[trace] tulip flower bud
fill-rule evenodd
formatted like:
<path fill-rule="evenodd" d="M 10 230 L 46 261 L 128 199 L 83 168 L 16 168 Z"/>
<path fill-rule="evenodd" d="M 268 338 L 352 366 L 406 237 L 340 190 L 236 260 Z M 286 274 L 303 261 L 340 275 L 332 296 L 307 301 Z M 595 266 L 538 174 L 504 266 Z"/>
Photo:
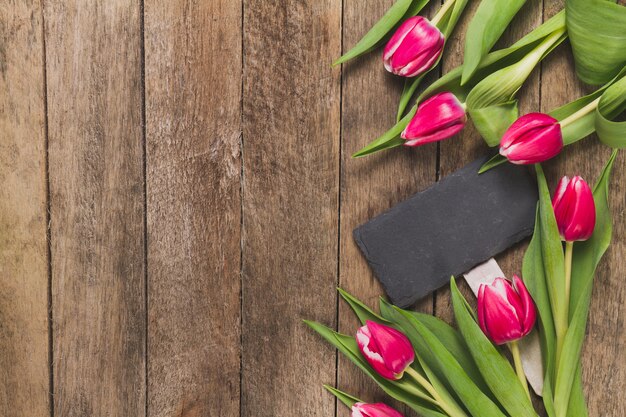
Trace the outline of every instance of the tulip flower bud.
<path fill-rule="evenodd" d="M 371 321 L 367 321 L 365 326 L 362 327 L 357 331 L 356 338 L 359 348 L 365 358 L 372 367 L 383 377 L 392 380 L 396 380 L 401 379 L 405 370 L 415 360 L 415 354 L 412 345 L 406 336 L 397 330 L 388 326 Z"/>
<path fill-rule="evenodd" d="M 401 413 L 383 403 L 376 403 L 370 404 L 358 402 L 352 406 L 352 412 L 351 417 L 404 417 Z"/>
<path fill-rule="evenodd" d="M 522 280 L 514 274 L 512 283 L 504 278 L 496 278 L 491 285 L 482 284 L 479 289 L 477 305 L 479 326 L 488 337 L 495 343 L 499 345 L 517 340 L 528 334 L 532 329 L 536 320 L 536 312 L 534 303 Z"/>
<path fill-rule="evenodd" d="M 545 161 L 557 155 L 563 149 L 563 139 L 560 125 L 558 121 L 550 116 L 542 113 L 530 113 L 519 118 L 508 128 L 503 137 L 500 144 L 500 154 L 508 159 L 511 163 L 518 164 L 532 164 Z"/>
<path fill-rule="evenodd" d="M 415 16 L 408 19 L 398 28 L 385 47 L 383 55 L 384 67 L 390 72 L 394 74 L 406 77 L 415 77 L 431 69 L 441 54 L 444 46 L 444 36 L 438 28 L 425 18 L 421 16 Z"/>
<path fill-rule="evenodd" d="M 580 176 L 576 176 L 570 179 L 566 176 L 560 180 L 552 202 L 559 231 L 562 239 L 569 242 L 587 240 L 593 234 L 596 218 L 595 204 L 592 191 L 587 183 Z"/>
<path fill-rule="evenodd" d="M 456 97 L 453 93 L 445 92 L 434 95 L 419 105 L 416 113 L 400 136 L 406 140 L 405 146 L 417 146 L 446 139 L 451 137 L 463 129 L 467 119 L 464 106 Z"/>

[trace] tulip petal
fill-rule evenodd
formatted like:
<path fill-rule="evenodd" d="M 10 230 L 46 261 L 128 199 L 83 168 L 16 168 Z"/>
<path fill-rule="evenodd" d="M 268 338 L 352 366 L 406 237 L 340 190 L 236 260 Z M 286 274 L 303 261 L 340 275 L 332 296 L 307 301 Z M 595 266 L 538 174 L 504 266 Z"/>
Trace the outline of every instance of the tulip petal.
<path fill-rule="evenodd" d="M 557 120 L 548 115 L 541 113 L 531 113 L 521 117 L 513 123 L 505 133 L 500 144 L 500 154 L 506 157 L 511 163 L 518 164 L 526 164 L 542 162 L 555 156 L 563 149 L 563 142 L 561 128 Z"/>
<path fill-rule="evenodd" d="M 374 403 L 370 404 L 364 403 L 356 403 L 352 408 L 352 417 L 403 417 L 403 415 L 396 410 L 389 406 L 383 403 Z"/>
<path fill-rule="evenodd" d="M 400 378 L 407 367 L 414 361 L 415 355 L 412 345 L 406 336 L 399 331 L 388 326 L 371 321 L 367 321 L 366 324 L 371 334 L 372 338 L 375 342 L 387 369 Z"/>
<path fill-rule="evenodd" d="M 553 206 L 560 234 L 562 239 L 568 241 L 585 240 L 592 236 L 595 225 L 595 204 L 592 191 L 588 184 L 579 176 L 575 176 L 571 180 L 564 176 L 560 181 L 553 199 Z"/>
<path fill-rule="evenodd" d="M 485 289 L 488 286 L 485 284 L 480 284 L 477 300 L 477 304 L 478 320 L 479 326 L 484 333 L 489 336 L 487 330 L 485 319 L 485 312 L 486 304 L 484 299 Z"/>
<path fill-rule="evenodd" d="M 421 16 L 414 16 L 403 23 L 396 31 L 386 45 L 383 54 L 383 60 L 386 70 L 395 74 L 407 77 L 414 77 L 425 72 L 430 69 L 439 58 L 442 52 L 445 41 L 445 38 L 439 29 L 425 18 Z"/>
<path fill-rule="evenodd" d="M 445 139 L 453 136 L 464 128 L 467 118 L 463 106 L 453 94 L 448 92 L 444 92 L 431 97 L 420 104 L 416 113 L 400 136 L 407 141 L 404 145 L 411 146 L 415 146 Z"/>
<path fill-rule="evenodd" d="M 384 49 L 383 54 L 383 61 L 389 61 L 393 55 L 402 43 L 407 36 L 413 29 L 417 25 L 420 20 L 425 20 L 425 18 L 421 16 L 415 16 L 408 19 L 398 27 L 398 28 L 387 43 Z"/>
<path fill-rule="evenodd" d="M 359 348 L 364 357 L 376 372 L 387 379 L 394 380 L 398 379 L 394 372 L 388 369 L 380 353 L 380 351 L 375 341 L 372 337 L 370 330 L 366 324 L 357 331 L 356 339 Z"/>
<path fill-rule="evenodd" d="M 522 280 L 517 275 L 513 275 L 513 284 L 514 288 L 519 295 L 522 307 L 522 313 L 521 317 L 522 331 L 523 335 L 528 334 L 534 326 L 536 321 L 536 308 L 531 296 Z"/>
<path fill-rule="evenodd" d="M 485 288 L 484 300 L 486 304 L 484 315 L 487 330 L 487 334 L 496 344 L 500 345 L 522 337 L 522 330 L 520 324 L 519 319 L 515 310 L 501 295 L 499 291 L 491 286 Z"/>
<path fill-rule="evenodd" d="M 433 52 L 432 49 L 439 43 L 443 36 L 437 27 L 433 26 L 426 18 L 422 18 L 417 21 L 412 30 L 403 37 L 400 47 L 397 47 L 391 59 L 393 68 L 401 68 L 406 66 L 417 59 L 428 51 Z"/>

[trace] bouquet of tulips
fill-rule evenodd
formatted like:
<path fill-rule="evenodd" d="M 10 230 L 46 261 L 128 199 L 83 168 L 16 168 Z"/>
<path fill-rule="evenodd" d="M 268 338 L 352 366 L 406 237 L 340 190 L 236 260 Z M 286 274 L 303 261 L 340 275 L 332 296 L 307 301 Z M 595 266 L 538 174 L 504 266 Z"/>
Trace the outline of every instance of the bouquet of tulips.
<path fill-rule="evenodd" d="M 543 374 L 543 401 L 547 414 L 552 417 L 587 416 L 581 381 L 580 357 L 595 270 L 611 239 L 611 220 L 607 201 L 609 176 L 616 155 L 614 151 L 593 189 L 580 176 L 562 177 L 551 200 L 541 165 L 536 165 L 540 197 L 534 234 L 524 258 L 521 278 L 514 274 L 511 280 L 501 277 L 479 288 L 476 312 L 456 287 L 455 278 L 451 279 L 452 298 L 457 329 L 431 315 L 400 309 L 381 298 L 378 314 L 342 289 L 338 290 L 363 324 L 353 336 L 342 334 L 315 322 L 306 322 L 377 383 L 391 397 L 404 403 L 425 417 L 536 417 L 522 364 L 518 342 L 532 332 L 538 332 L 541 342 Z M 399 412 L 382 403 L 371 404 L 328 385 L 328 390 L 352 410 L 353 417 L 400 417 Z M 506 346 L 510 352 L 511 362 L 504 355 Z"/>
<path fill-rule="evenodd" d="M 539 190 L 535 229 L 521 266 L 521 276 L 514 275 L 511 280 L 501 277 L 479 287 L 476 311 L 458 289 L 453 276 L 450 283 L 456 328 L 433 316 L 398 308 L 381 298 L 377 313 L 340 288 L 339 292 L 363 324 L 351 337 L 314 322 L 305 322 L 378 384 L 388 395 L 426 417 L 537 417 L 520 354 L 520 341 L 534 332 L 540 342 L 542 386 L 538 391 L 548 417 L 584 417 L 588 415 L 583 393 L 580 360 L 596 268 L 611 241 L 612 225 L 608 204 L 609 177 L 618 148 L 626 147 L 626 122 L 616 120 L 626 107 L 626 8 L 606 0 L 568 0 L 564 9 L 506 49 L 490 51 L 526 0 L 482 0 L 467 30 L 464 63 L 432 83 L 415 97 L 420 82 L 438 63 L 448 39 L 465 8 L 468 0 L 447 0 L 431 20 L 418 15 L 429 0 L 398 0 L 360 42 L 335 63 L 342 63 L 385 44 L 382 63 L 389 72 L 406 78 L 394 126 L 353 156 L 358 157 L 402 145 L 413 147 L 454 137 L 471 120 L 487 144 L 500 151 L 481 168 L 481 172 L 505 162 L 535 166 Z M 602 85 L 595 92 L 549 112 L 519 115 L 515 95 L 537 65 L 569 36 L 580 79 L 590 84 Z M 614 149 L 592 189 L 580 176 L 562 177 L 552 198 L 540 163 L 558 155 L 564 147 L 595 133 L 603 143 Z M 401 413 L 382 403 L 371 403 L 333 387 L 325 387 L 350 409 L 353 417 L 400 417 Z"/>

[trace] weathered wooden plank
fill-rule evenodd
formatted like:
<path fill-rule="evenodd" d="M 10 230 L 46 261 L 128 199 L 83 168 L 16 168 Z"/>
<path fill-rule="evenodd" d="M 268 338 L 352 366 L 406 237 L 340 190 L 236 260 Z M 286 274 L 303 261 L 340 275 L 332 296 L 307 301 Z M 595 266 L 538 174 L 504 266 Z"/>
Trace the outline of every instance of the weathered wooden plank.
<path fill-rule="evenodd" d="M 149 417 L 166 416 L 239 416 L 240 356 L 240 251 L 241 216 L 240 180 L 241 60 L 241 2 L 227 0 L 203 2 L 180 0 L 171 2 L 147 1 L 145 5 L 146 77 L 147 201 L 148 253 L 148 413 Z"/>
<path fill-rule="evenodd" d="M 583 380 L 590 416 L 622 417 L 626 408 L 626 399 L 622 393 L 626 382 L 626 364 L 623 359 L 626 346 L 626 336 L 623 317 L 626 313 L 626 291 L 623 281 L 626 270 L 622 255 L 626 252 L 626 223 L 624 215 L 626 204 L 624 197 L 626 190 L 626 161 L 621 153 L 615 163 L 610 188 L 610 204 L 614 219 L 613 242 L 596 274 L 590 314 L 582 362 L 583 366 Z M 562 47 L 546 60 L 542 73 L 542 111 L 549 111 L 592 91 L 594 87 L 586 87 L 575 76 L 573 60 L 569 46 Z M 609 149 L 600 143 L 595 134 L 584 140 L 566 148 L 560 156 L 545 166 L 552 191 L 562 175 L 581 175 L 593 185 L 610 154 Z M 545 0 L 545 16 L 551 16 L 563 7 L 563 0 Z"/>
<path fill-rule="evenodd" d="M 244 7 L 243 160 L 244 164 L 243 325 L 242 415 L 255 417 L 305 415 L 330 416 L 334 414 L 334 401 L 322 388 L 321 383 L 333 383 L 335 378 L 335 353 L 331 348 L 301 322 L 303 318 L 317 320 L 334 327 L 336 323 L 337 252 L 339 155 L 340 89 L 339 70 L 330 67 L 331 60 L 340 53 L 341 0 L 284 1 L 279 7 L 263 0 L 245 0 Z"/>
<path fill-rule="evenodd" d="M 0 415 L 8 417 L 49 415 L 48 302 L 47 217 L 45 111 L 45 94 L 42 25 L 42 13 L 40 1 L 4 1 L 0 5 L 0 130 L 2 137 L 0 143 Z"/>
<path fill-rule="evenodd" d="M 431 185 L 436 180 L 436 160 L 437 146 L 433 144 L 418 149 L 398 148 L 355 160 L 351 155 L 393 125 L 403 80 L 386 72 L 382 64 L 381 50 L 343 66 L 342 92 L 341 202 L 340 257 L 340 285 L 370 306 L 377 306 L 379 297 L 385 293 L 375 278 L 351 236 L 353 229 L 411 195 Z M 366 2 L 362 0 L 344 1 L 343 43 L 345 51 L 356 43 L 394 1 L 382 0 Z M 389 401 L 382 391 L 347 359 L 340 357 L 338 364 L 338 387 L 367 401 Z M 358 321 L 345 303 L 339 302 L 339 328 L 344 333 L 353 334 L 358 327 Z M 432 312 L 432 298 L 428 297 L 416 306 L 423 311 Z M 339 404 L 338 415 L 348 415 L 343 405 Z M 412 415 L 407 408 L 401 408 L 398 403 L 394 404 L 407 415 Z M 427 15 L 439 6 L 434 1 L 435 5 L 423 13 Z"/>
<path fill-rule="evenodd" d="M 54 416 L 142 416 L 145 410 L 144 207 L 143 144 L 142 125 L 140 1 L 49 1 L 45 3 L 49 126 L 49 157 L 52 283 Z"/>
<path fill-rule="evenodd" d="M 470 121 L 462 133 L 440 144 L 440 173 L 441 177 L 448 175 L 476 158 L 487 154 L 488 148 L 473 126 Z M 523 7 L 503 35 L 496 49 L 510 45 L 540 24 L 542 20 L 542 0 L 529 0 Z M 444 72 L 462 64 L 465 30 L 479 2 L 470 2 L 465 14 L 451 40 L 451 47 L 444 53 Z M 521 114 L 539 109 L 539 69 L 537 68 L 529 78 L 518 95 Z M 526 242 L 497 257 L 497 261 L 508 277 L 515 273 L 520 274 L 523 254 Z M 453 316 L 449 288 L 445 287 L 437 292 L 435 308 L 437 315 L 449 322 L 453 322 Z M 470 300 L 474 297 L 468 287 L 463 280 L 459 280 L 459 285 Z"/>

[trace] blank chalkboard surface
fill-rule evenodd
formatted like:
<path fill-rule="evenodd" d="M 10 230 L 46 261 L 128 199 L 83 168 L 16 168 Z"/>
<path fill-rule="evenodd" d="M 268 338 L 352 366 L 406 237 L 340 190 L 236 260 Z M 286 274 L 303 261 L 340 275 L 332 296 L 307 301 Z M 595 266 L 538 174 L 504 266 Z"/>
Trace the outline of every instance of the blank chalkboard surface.
<path fill-rule="evenodd" d="M 408 306 L 449 282 L 450 276 L 463 273 L 532 234 L 538 197 L 536 183 L 526 167 L 505 164 L 479 175 L 478 170 L 487 159 L 482 158 L 465 166 L 424 191 L 418 193 L 354 230 L 354 238 L 393 303 L 402 307 Z"/>

